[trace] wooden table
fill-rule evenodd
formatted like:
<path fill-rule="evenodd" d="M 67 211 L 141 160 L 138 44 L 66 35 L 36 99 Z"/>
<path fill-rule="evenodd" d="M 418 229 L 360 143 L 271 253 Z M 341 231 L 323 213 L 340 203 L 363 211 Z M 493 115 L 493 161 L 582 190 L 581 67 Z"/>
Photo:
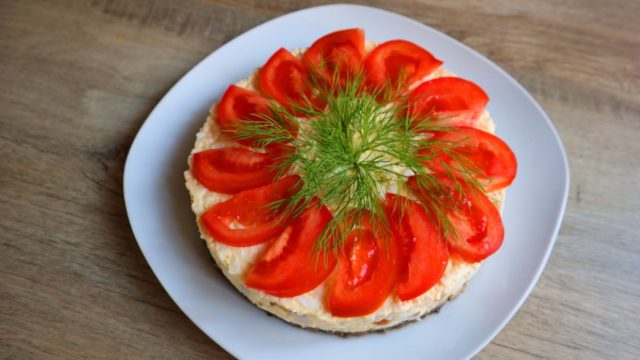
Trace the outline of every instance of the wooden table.
<path fill-rule="evenodd" d="M 320 1 L 186 1 L 154 0 L 0 1 L 0 358 L 230 358 L 226 352 L 198 330 L 168 297 L 143 258 L 130 229 L 124 207 L 121 183 L 124 161 L 133 138 L 151 109 L 172 85 L 198 61 L 224 43 L 261 22 Z M 481 359 L 546 358 L 564 359 L 587 358 L 618 359 L 640 358 L 640 43 L 640 2 L 579 1 L 551 0 L 537 2 L 487 1 L 401 1 L 374 1 L 370 4 L 401 13 L 444 31 L 490 58 L 517 78 L 543 106 L 559 131 L 570 157 L 572 176 L 571 193 L 563 227 L 545 273 L 525 304 L 504 330 L 477 356 Z"/>

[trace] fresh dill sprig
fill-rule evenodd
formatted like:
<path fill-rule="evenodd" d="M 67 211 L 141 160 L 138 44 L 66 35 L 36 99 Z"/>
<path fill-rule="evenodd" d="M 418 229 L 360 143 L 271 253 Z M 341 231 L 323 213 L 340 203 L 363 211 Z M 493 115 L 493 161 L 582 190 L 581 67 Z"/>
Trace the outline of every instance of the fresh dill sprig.
<path fill-rule="evenodd" d="M 464 156 L 455 151 L 457 143 L 435 139 L 429 134 L 453 130 L 445 119 L 432 116 L 418 117 L 409 113 L 405 99 L 399 98 L 383 105 L 379 99 L 388 100 L 389 92 L 383 89 L 365 90 L 364 74 L 355 72 L 344 79 L 335 78 L 328 83 L 312 76 L 313 88 L 320 89 L 320 95 L 327 106 L 319 110 L 308 98 L 296 103 L 289 109 L 274 103 L 269 114 L 258 115 L 259 119 L 241 121 L 233 131 L 233 137 L 240 139 L 252 139 L 258 147 L 267 148 L 284 144 L 294 149 L 281 155 L 276 165 L 279 175 L 291 172 L 301 176 L 300 190 L 289 199 L 274 202 L 271 207 L 281 209 L 287 218 L 298 216 L 316 201 L 325 206 L 333 213 L 333 218 L 316 244 L 315 249 L 340 251 L 349 233 L 354 229 L 360 229 L 366 221 L 372 231 L 387 238 L 390 227 L 383 205 L 386 192 L 390 191 L 419 200 L 422 205 L 444 236 L 455 237 L 456 233 L 447 214 L 460 201 L 455 201 L 447 187 L 425 164 L 438 161 L 441 171 L 457 188 L 460 195 L 464 189 L 481 189 L 481 185 L 472 177 L 477 168 Z M 414 174 L 419 188 L 417 194 L 406 186 L 406 180 Z M 441 161 L 443 155 L 452 160 L 456 167 Z"/>

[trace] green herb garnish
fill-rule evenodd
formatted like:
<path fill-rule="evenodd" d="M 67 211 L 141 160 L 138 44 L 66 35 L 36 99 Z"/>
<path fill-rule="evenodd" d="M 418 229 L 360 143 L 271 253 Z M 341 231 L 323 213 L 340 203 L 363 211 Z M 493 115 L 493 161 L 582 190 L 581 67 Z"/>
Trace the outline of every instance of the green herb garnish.
<path fill-rule="evenodd" d="M 269 115 L 260 115 L 261 120 L 245 120 L 231 134 L 237 139 L 257 139 L 257 146 L 265 148 L 278 144 L 291 145 L 295 151 L 284 154 L 276 166 L 282 176 L 288 172 L 299 174 L 302 180 L 300 191 L 285 202 L 270 204 L 275 208 L 285 208 L 286 215 L 297 216 L 315 200 L 331 209 L 334 218 L 316 244 L 316 250 L 339 250 L 352 229 L 360 227 L 366 215 L 373 232 L 380 234 L 389 232 L 389 224 L 383 208 L 384 195 L 388 191 L 415 198 L 405 183 L 409 176 L 416 175 L 422 205 L 444 236 L 456 237 L 455 230 L 446 214 L 459 203 L 424 163 L 438 160 L 442 173 L 456 185 L 461 195 L 463 189 L 480 190 L 482 186 L 470 176 L 477 170 L 473 164 L 454 150 L 456 143 L 434 140 L 429 133 L 455 130 L 444 119 L 431 116 L 420 118 L 408 116 L 403 99 L 388 103 L 379 103 L 377 99 L 387 98 L 389 94 L 381 91 L 364 92 L 364 74 L 356 74 L 343 81 L 341 87 L 323 86 L 321 81 L 314 81 L 314 88 L 320 89 L 320 96 L 326 100 L 326 109 L 317 109 L 308 100 L 289 110 L 280 105 L 274 105 Z M 443 154 L 458 164 L 456 168 L 440 160 Z M 299 129 L 297 136 L 291 132 L 292 124 Z M 332 83 L 341 83 L 336 77 Z M 294 114 L 304 114 L 300 118 Z"/>

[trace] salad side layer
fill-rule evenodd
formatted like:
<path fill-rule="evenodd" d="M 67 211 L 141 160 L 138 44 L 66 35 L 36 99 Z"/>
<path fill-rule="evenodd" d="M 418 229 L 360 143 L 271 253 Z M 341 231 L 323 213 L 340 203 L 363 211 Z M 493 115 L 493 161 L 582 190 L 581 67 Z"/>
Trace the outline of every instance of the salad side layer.
<path fill-rule="evenodd" d="M 505 235 L 499 211 L 487 195 L 509 186 L 516 174 L 516 158 L 506 144 L 491 133 L 477 129 L 489 97 L 474 83 L 454 76 L 441 76 L 422 81 L 441 70 L 441 62 L 424 49 L 402 39 L 387 42 L 367 51 L 362 30 L 350 29 L 323 36 L 300 56 L 280 48 L 259 71 L 254 90 L 231 84 L 215 109 L 217 128 L 225 139 L 217 146 L 192 153 L 190 176 L 210 192 L 228 194 L 199 214 L 199 225 L 214 241 L 250 254 L 246 270 L 231 281 L 244 293 L 258 292 L 284 300 L 314 293 L 321 297 L 312 307 L 320 307 L 330 318 L 368 317 L 390 303 L 411 304 L 444 281 L 453 264 L 468 264 L 473 267 L 499 249 Z"/>

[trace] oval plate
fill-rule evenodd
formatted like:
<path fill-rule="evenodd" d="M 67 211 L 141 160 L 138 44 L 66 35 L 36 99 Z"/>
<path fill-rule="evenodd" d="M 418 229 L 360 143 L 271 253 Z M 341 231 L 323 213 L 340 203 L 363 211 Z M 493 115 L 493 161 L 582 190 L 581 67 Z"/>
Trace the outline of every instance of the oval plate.
<path fill-rule="evenodd" d="M 301 10 L 272 20 L 245 33 L 216 50 L 185 75 L 166 95 L 151 113 L 135 138 L 127 158 L 124 176 L 124 194 L 130 223 L 143 254 L 160 282 L 175 302 L 194 323 L 223 348 L 239 358 L 283 359 L 346 358 L 469 358 L 479 351 L 501 330 L 522 304 L 540 276 L 555 241 L 567 201 L 569 182 L 568 164 L 562 144 L 551 122 L 538 104 L 513 78 L 493 63 L 461 43 L 423 24 L 393 13 L 369 7 L 353 5 L 330 5 Z M 344 339 L 331 335 L 301 329 L 269 316 L 247 301 L 218 272 L 197 230 L 182 176 L 197 130 L 204 122 L 211 104 L 219 98 L 228 85 L 248 76 L 280 47 L 292 48 L 307 47 L 320 36 L 335 30 L 353 27 L 364 28 L 368 40 L 379 41 L 400 38 L 412 41 L 426 48 L 444 62 L 448 69 L 479 84 L 491 97 L 488 109 L 497 125 L 497 133 L 512 147 L 519 161 L 518 177 L 509 190 L 504 210 L 504 219 L 507 235 L 502 249 L 487 261 L 460 297 L 444 307 L 440 313 L 386 334 L 375 334 Z"/>

